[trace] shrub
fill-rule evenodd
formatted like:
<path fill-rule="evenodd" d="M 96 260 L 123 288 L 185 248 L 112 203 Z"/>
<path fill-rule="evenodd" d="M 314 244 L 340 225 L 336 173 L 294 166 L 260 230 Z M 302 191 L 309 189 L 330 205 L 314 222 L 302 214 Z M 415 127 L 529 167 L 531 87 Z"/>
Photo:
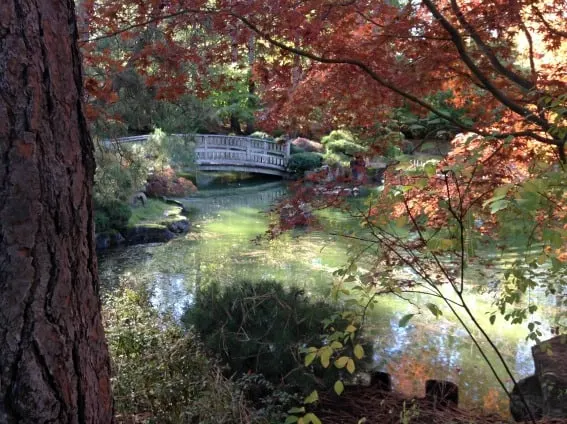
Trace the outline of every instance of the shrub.
<path fill-rule="evenodd" d="M 323 162 L 323 157 L 321 154 L 312 152 L 307 152 L 303 153 L 299 153 L 291 155 L 288 164 L 288 169 L 293 172 L 297 174 L 302 174 L 306 171 L 312 170 L 317 168 L 321 166 Z"/>
<path fill-rule="evenodd" d="M 270 382 L 279 384 L 283 381 L 303 385 L 312 381 L 305 378 L 300 360 L 300 349 L 308 345 L 318 344 L 322 330 L 322 320 L 331 316 L 334 310 L 331 306 L 322 302 L 312 303 L 305 299 L 301 290 L 294 288 L 286 289 L 279 283 L 272 281 L 251 282 L 242 281 L 226 287 L 213 284 L 197 292 L 194 303 L 184 316 L 183 321 L 188 325 L 194 325 L 207 347 L 219 355 L 230 367 L 232 371 L 240 375 L 249 373 L 262 374 Z"/>
<path fill-rule="evenodd" d="M 124 230 L 127 226 L 132 212 L 129 206 L 125 203 L 118 200 L 111 200 L 101 204 L 96 202 L 95 203 L 95 227 L 97 232 L 99 233 L 113 230 L 120 231 Z"/>
<path fill-rule="evenodd" d="M 110 221 L 108 216 L 104 210 L 99 209 L 95 209 L 94 215 L 95 225 L 95 230 L 97 233 L 101 233 L 106 232 L 111 230 Z"/>
<path fill-rule="evenodd" d="M 185 178 L 177 176 L 171 168 L 167 168 L 162 171 L 154 174 L 148 177 L 148 181 L 146 187 L 146 194 L 151 197 L 160 197 L 164 196 L 179 197 L 185 197 L 198 190 L 191 181 Z"/>
<path fill-rule="evenodd" d="M 345 140 L 352 143 L 356 143 L 356 139 L 352 133 L 346 130 L 333 130 L 329 135 L 325 136 L 321 139 L 321 143 L 326 146 L 329 142 Z"/>
<path fill-rule="evenodd" d="M 297 154 L 300 153 L 305 153 L 305 150 L 293 144 L 291 144 L 290 147 L 290 151 L 291 155 Z"/>
<path fill-rule="evenodd" d="M 205 356 L 201 343 L 191 330 L 185 332 L 170 316 L 160 315 L 152 305 L 148 293 L 126 289 L 107 298 L 103 310 L 103 315 L 114 375 L 112 382 L 115 408 L 119 422 L 130 422 L 143 416 L 144 420 L 134 422 L 185 423 L 194 422 L 215 424 L 240 422 L 235 405 L 235 390 L 232 384 L 221 376 L 218 366 Z"/>
<path fill-rule="evenodd" d="M 93 198 L 100 204 L 118 200 L 125 202 L 129 200 L 132 194 L 142 188 L 148 171 L 148 165 L 146 160 L 139 155 L 129 146 L 124 145 L 114 146 L 106 146 L 98 145 L 95 154 L 97 166 L 94 181 Z"/>
<path fill-rule="evenodd" d="M 259 138 L 269 140 L 273 140 L 273 137 L 266 133 L 261 131 L 256 131 L 250 135 L 250 137 L 255 138 Z"/>
<path fill-rule="evenodd" d="M 355 143 L 345 140 L 338 140 L 334 141 L 330 141 L 326 143 L 327 150 L 333 153 L 341 154 L 349 156 L 353 156 L 359 153 L 364 153 L 367 149 L 364 147 Z"/>

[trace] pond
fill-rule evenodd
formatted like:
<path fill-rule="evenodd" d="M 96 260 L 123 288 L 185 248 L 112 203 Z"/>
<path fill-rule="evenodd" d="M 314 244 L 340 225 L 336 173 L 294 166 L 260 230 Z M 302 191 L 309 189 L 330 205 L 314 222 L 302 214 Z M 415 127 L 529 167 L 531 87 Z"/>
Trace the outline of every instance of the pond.
<path fill-rule="evenodd" d="M 346 264 L 348 256 L 356 247 L 349 240 L 320 231 L 297 231 L 283 235 L 275 240 L 260 239 L 268 227 L 269 217 L 264 213 L 272 203 L 286 193 L 286 188 L 281 182 L 257 183 L 234 182 L 223 187 L 201 190 L 198 196 L 183 200 L 196 212 L 192 215 L 193 228 L 191 233 L 166 244 L 138 245 L 107 252 L 99 257 L 99 269 L 103 291 L 109 291 L 126 284 L 143 285 L 151 290 L 155 306 L 179 316 L 191 301 L 196 287 L 216 280 L 226 285 L 241 279 L 255 280 L 271 279 L 302 288 L 309 297 L 328 297 L 333 280 L 333 271 Z M 412 395 L 423 395 L 424 380 L 431 378 L 451 380 L 460 386 L 462 406 L 507 414 L 508 402 L 489 369 L 465 332 L 447 312 L 440 318 L 420 313 L 405 327 L 399 327 L 400 317 L 417 311 L 410 303 L 395 297 L 380 297 L 377 307 L 368 314 L 366 330 L 374 345 L 373 361 L 376 367 L 392 373 L 394 389 Z M 487 312 L 491 310 L 494 294 L 482 295 L 471 293 L 468 297 L 469 303 L 504 355 L 516 378 L 526 377 L 533 372 L 530 344 L 526 340 L 527 326 L 510 325 L 500 318 L 494 326 L 489 325 Z M 533 318 L 544 323 L 542 327 L 547 330 L 555 312 L 552 299 L 541 298 L 547 306 L 537 312 Z M 327 214 L 326 218 L 334 228 L 342 226 L 349 219 L 339 214 Z M 427 301 L 414 298 L 419 304 Z"/>

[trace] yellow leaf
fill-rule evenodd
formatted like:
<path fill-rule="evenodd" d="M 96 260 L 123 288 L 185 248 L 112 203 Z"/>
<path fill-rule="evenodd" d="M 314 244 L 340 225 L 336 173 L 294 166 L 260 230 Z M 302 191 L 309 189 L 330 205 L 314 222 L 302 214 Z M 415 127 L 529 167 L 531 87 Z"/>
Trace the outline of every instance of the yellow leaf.
<path fill-rule="evenodd" d="M 338 368 L 344 368 L 347 364 L 350 358 L 346 357 L 347 356 L 342 356 L 335 361 L 334 365 Z"/>
<path fill-rule="evenodd" d="M 305 415 L 304 418 L 306 424 L 321 424 L 321 422 L 319 418 L 314 414 L 313 413 L 309 413 Z"/>
<path fill-rule="evenodd" d="M 349 325 L 346 329 L 345 331 L 350 333 L 354 333 L 357 329 L 355 326 L 351 325 Z"/>
<path fill-rule="evenodd" d="M 363 347 L 359 344 L 356 344 L 354 348 L 354 354 L 357 359 L 362 359 L 364 356 L 364 351 Z"/>
<path fill-rule="evenodd" d="M 330 364 L 330 360 L 331 352 L 327 350 L 326 350 L 321 353 L 321 363 L 324 368 L 328 368 Z"/>
<path fill-rule="evenodd" d="M 346 367 L 348 372 L 352 374 L 355 370 L 355 365 L 353 360 L 349 358 L 347 362 L 347 363 Z"/>
<path fill-rule="evenodd" d="M 333 341 L 330 346 L 331 348 L 336 349 L 340 349 L 344 346 L 339 342 L 337 341 Z"/>
<path fill-rule="evenodd" d="M 315 389 L 311 394 L 304 399 L 304 403 L 307 404 L 313 403 L 319 400 L 318 393 Z"/>

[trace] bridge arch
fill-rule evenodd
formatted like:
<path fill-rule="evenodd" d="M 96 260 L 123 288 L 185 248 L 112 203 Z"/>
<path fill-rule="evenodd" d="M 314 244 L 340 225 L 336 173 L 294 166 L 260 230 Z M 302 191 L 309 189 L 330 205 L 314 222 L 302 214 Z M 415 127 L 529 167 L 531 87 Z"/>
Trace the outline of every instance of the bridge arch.
<path fill-rule="evenodd" d="M 196 142 L 196 162 L 200 171 L 234 171 L 284 176 L 288 174 L 287 169 L 290 153 L 290 142 L 278 143 L 264 139 L 241 136 L 198 134 L 172 134 L 172 136 L 193 138 Z M 151 135 L 142 135 L 131 137 L 125 137 L 112 140 L 120 143 L 128 143 L 145 142 Z"/>

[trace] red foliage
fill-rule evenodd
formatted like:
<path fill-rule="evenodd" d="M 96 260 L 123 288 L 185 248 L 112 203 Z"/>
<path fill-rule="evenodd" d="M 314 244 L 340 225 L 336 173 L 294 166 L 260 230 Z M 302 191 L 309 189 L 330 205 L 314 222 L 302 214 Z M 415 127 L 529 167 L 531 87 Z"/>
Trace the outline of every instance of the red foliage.
<path fill-rule="evenodd" d="M 169 197 L 184 197 L 197 191 L 196 186 L 191 181 L 181 177 L 177 177 L 172 169 L 169 168 L 159 173 L 156 173 L 148 177 L 146 188 L 146 194 L 151 197 L 160 197 L 164 196 Z"/>

